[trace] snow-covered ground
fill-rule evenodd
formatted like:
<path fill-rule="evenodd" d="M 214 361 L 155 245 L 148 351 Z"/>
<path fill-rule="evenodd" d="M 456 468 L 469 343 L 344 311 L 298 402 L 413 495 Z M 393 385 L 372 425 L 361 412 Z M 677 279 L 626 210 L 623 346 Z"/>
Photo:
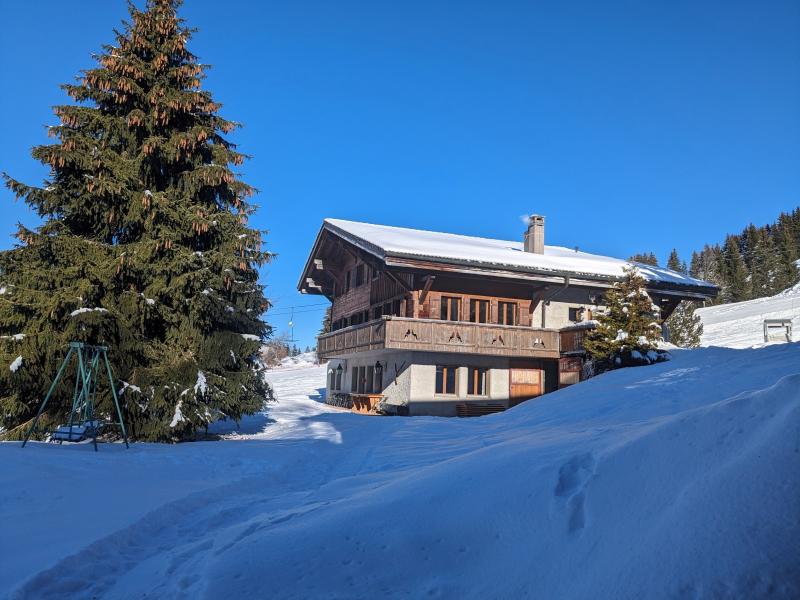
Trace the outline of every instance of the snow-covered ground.
<path fill-rule="evenodd" d="M 281 402 L 245 423 L 239 432 L 221 429 L 231 440 L 173 445 L 104 445 L 95 454 L 88 445 L 0 444 L 0 591 L 13 598 L 422 598 L 798 598 L 800 588 L 800 343 L 741 350 L 718 348 L 676 351 L 673 362 L 612 372 L 496 415 L 475 419 L 367 417 L 327 408 L 321 401 L 325 367 L 285 368 L 268 374 Z"/>
<path fill-rule="evenodd" d="M 746 348 L 763 344 L 763 319 L 778 319 L 791 318 L 793 325 L 793 341 L 800 341 L 800 283 L 772 297 L 697 309 L 703 324 L 702 346 L 723 346 L 735 348 Z"/>

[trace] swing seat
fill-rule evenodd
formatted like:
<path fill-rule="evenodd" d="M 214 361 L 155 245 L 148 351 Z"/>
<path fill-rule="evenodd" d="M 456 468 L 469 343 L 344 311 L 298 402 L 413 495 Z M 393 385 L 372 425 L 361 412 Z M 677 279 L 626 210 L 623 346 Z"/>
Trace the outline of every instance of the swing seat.
<path fill-rule="evenodd" d="M 67 425 L 63 425 L 57 428 L 50 436 L 51 441 L 70 442 L 80 442 L 92 437 L 99 431 L 101 425 L 99 421 L 94 420 L 92 421 L 87 421 L 71 426 Z"/>

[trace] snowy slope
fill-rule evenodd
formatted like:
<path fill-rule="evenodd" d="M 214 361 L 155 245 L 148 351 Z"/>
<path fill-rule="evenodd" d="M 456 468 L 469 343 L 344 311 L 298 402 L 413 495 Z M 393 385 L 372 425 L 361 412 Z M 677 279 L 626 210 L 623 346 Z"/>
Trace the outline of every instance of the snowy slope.
<path fill-rule="evenodd" d="M 793 324 L 793 341 L 800 341 L 800 283 L 793 287 L 771 297 L 698 309 L 697 313 L 702 318 L 703 326 L 702 345 L 707 346 L 723 346 L 735 348 L 745 348 L 763 344 L 763 319 L 790 318 Z"/>
<path fill-rule="evenodd" d="M 298 354 L 297 356 L 288 356 L 282 359 L 279 365 L 276 366 L 275 369 L 297 368 L 302 368 L 317 365 L 318 362 L 316 352 L 312 351 Z"/>
<path fill-rule="evenodd" d="M 325 367 L 277 370 L 268 375 L 281 400 L 233 440 L 172 446 L 136 444 L 130 449 L 105 445 L 96 455 L 86 446 L 0 444 L 0 557 L 0 589 L 15 598 L 88 597 L 113 598 L 375 598 L 379 597 L 498 598 L 797 598 L 800 591 L 800 343 L 743 350 L 712 348 L 676 352 L 673 362 L 610 373 L 496 415 L 478 419 L 380 418 L 333 411 L 319 402 Z"/>

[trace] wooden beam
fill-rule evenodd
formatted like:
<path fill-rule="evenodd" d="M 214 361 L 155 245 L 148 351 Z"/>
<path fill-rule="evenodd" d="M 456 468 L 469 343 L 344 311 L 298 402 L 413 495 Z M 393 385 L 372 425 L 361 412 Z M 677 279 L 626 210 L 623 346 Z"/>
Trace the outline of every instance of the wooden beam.
<path fill-rule="evenodd" d="M 424 303 L 427 296 L 430 290 L 432 285 L 436 278 L 437 277 L 432 275 L 426 277 L 424 286 L 420 294 L 419 299 L 420 304 Z"/>
<path fill-rule="evenodd" d="M 383 273 L 385 273 L 387 277 L 396 283 L 403 288 L 406 292 L 410 292 L 412 289 L 408 284 L 398 277 L 392 272 L 388 270 L 384 270 Z"/>

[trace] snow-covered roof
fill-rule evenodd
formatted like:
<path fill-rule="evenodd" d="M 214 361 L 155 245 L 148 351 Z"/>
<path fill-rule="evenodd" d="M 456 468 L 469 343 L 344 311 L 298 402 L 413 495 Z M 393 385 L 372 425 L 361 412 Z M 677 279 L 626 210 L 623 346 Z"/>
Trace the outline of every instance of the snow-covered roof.
<path fill-rule="evenodd" d="M 557 246 L 544 245 L 544 254 L 525 252 L 521 241 L 510 241 L 350 221 L 338 219 L 325 219 L 323 229 L 328 229 L 354 244 L 382 259 L 389 257 L 406 257 L 446 263 L 471 264 L 480 267 L 496 267 L 536 273 L 581 276 L 591 278 L 618 278 L 622 276 L 624 267 L 634 264 L 648 281 L 684 286 L 692 286 L 714 289 L 714 285 L 671 270 Z"/>

